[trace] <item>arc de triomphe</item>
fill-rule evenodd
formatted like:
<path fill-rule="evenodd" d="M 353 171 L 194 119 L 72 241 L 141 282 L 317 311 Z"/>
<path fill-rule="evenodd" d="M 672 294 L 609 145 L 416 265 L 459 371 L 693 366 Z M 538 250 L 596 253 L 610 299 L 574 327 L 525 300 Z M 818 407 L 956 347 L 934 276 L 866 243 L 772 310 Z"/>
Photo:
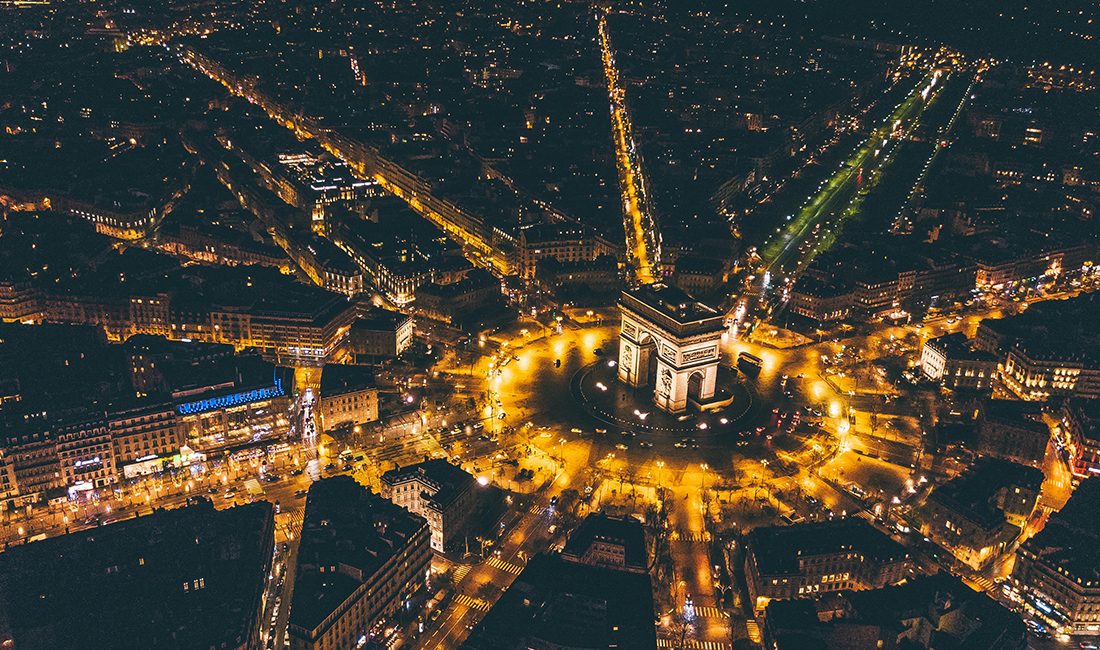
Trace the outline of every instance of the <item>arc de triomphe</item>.
<path fill-rule="evenodd" d="M 619 303 L 622 318 L 618 367 L 618 380 L 636 388 L 652 386 L 654 403 L 661 409 L 673 413 L 685 412 L 690 403 L 701 405 L 714 398 L 724 320 L 718 311 L 697 301 L 677 288 L 658 283 L 623 291 Z"/>

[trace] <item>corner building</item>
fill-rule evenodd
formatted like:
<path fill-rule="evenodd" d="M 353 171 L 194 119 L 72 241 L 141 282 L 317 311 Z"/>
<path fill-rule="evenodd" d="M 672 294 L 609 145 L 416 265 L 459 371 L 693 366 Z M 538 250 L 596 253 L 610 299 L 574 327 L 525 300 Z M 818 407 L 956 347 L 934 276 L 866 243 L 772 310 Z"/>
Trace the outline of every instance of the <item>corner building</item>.
<path fill-rule="evenodd" d="M 430 532 L 426 521 L 372 493 L 348 476 L 339 476 L 315 482 L 311 487 L 307 499 L 288 627 L 291 650 L 353 650 L 362 646 L 360 639 L 377 639 L 386 623 L 425 582 L 430 568 Z"/>

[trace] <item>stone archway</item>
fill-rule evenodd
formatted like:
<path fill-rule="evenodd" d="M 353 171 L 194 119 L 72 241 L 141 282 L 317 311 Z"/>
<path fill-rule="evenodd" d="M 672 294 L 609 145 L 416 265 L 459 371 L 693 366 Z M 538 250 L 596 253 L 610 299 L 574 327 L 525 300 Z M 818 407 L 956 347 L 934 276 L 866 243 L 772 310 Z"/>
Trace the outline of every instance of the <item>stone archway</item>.
<path fill-rule="evenodd" d="M 620 381 L 635 388 L 652 387 L 654 403 L 661 409 L 673 413 L 679 413 L 687 409 L 689 398 L 701 403 L 714 397 L 721 334 L 724 330 L 723 318 L 715 309 L 697 302 L 680 290 L 659 283 L 624 292 L 619 304 L 622 315 L 618 377 Z M 689 396 L 688 381 L 699 374 L 694 394 Z"/>
<path fill-rule="evenodd" d="M 703 394 L 706 376 L 704 372 L 700 371 L 695 371 L 688 376 L 687 387 L 687 397 L 690 402 L 700 403 L 704 398 Z"/>

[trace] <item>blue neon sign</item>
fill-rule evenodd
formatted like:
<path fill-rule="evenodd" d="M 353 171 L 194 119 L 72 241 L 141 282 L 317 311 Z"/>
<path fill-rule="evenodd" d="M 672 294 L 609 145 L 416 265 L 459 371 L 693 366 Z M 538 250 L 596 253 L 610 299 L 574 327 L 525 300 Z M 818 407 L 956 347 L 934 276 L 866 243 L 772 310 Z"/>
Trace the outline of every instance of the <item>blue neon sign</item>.
<path fill-rule="evenodd" d="M 281 378 L 275 378 L 275 382 L 272 386 L 184 403 L 177 406 L 177 412 L 182 415 L 196 414 L 218 409 L 286 395 Z"/>

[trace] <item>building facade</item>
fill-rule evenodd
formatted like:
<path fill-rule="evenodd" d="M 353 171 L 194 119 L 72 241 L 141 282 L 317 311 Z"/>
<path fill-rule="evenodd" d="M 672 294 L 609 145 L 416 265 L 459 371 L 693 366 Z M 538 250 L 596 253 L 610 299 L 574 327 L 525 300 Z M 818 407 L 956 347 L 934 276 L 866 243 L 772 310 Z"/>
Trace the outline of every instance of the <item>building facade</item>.
<path fill-rule="evenodd" d="M 380 309 L 372 309 L 362 314 L 352 326 L 348 336 L 347 351 L 357 363 L 376 362 L 402 355 L 413 344 L 414 322 L 411 316 L 403 313 Z"/>
<path fill-rule="evenodd" d="M 117 481 L 117 475 L 111 433 L 104 416 L 100 415 L 87 418 L 81 418 L 71 423 L 64 423 L 57 427 L 55 435 L 62 482 L 73 492 L 86 491 L 104 487 Z"/>
<path fill-rule="evenodd" d="M 1040 467 L 1045 457 L 1051 435 L 1049 428 L 1043 419 L 1041 409 L 1033 402 L 1009 400 L 989 400 L 981 406 L 977 422 L 977 449 L 981 453 L 1021 464 Z"/>
<path fill-rule="evenodd" d="M 757 612 L 763 611 L 770 600 L 806 597 L 825 592 L 864 589 L 875 589 L 896 583 L 908 576 L 912 569 L 912 562 L 905 548 L 861 519 L 850 518 L 826 522 L 755 528 L 746 539 L 745 572 L 750 596 Z"/>
<path fill-rule="evenodd" d="M 134 405 L 108 411 L 108 426 L 113 442 L 116 467 L 121 478 L 130 479 L 142 475 L 160 472 L 170 464 L 173 456 L 178 455 L 185 442 L 185 437 L 176 416 L 176 410 L 173 404 L 167 401 L 153 401 L 147 404 Z"/>
<path fill-rule="evenodd" d="M 322 372 L 318 405 L 318 413 L 322 430 L 329 431 L 345 426 L 355 426 L 372 422 L 378 419 L 378 390 L 373 381 L 373 373 L 360 367 L 329 364 L 324 367 Z"/>
<path fill-rule="evenodd" d="M 1006 549 L 1016 538 L 1034 511 L 1043 480 L 1043 473 L 1039 469 L 992 458 L 982 458 L 967 471 L 935 489 L 927 500 L 921 532 L 949 551 L 959 560 L 973 569 L 980 569 Z"/>
<path fill-rule="evenodd" d="M 1084 481 L 1060 512 L 1052 514 L 1042 531 L 1018 547 L 1010 581 L 1016 587 L 1029 614 L 1040 619 L 1056 632 L 1074 635 L 1096 635 L 1100 630 L 1100 570 L 1095 550 L 1100 543 L 1100 481 Z"/>
<path fill-rule="evenodd" d="M 952 390 L 968 390 L 983 391 L 990 390 L 997 373 L 996 359 L 993 355 L 979 350 L 974 350 L 963 333 L 953 333 L 927 340 L 922 347 L 920 364 L 923 375 L 930 380 Z"/>
<path fill-rule="evenodd" d="M 1064 402 L 1060 412 L 1062 429 L 1065 437 L 1069 442 L 1071 457 L 1071 469 L 1074 475 L 1084 478 L 1100 475 L 1100 405 L 1095 400 L 1069 399 Z"/>
<path fill-rule="evenodd" d="M 431 548 L 437 552 L 444 552 L 471 517 L 476 503 L 475 482 L 473 477 L 460 468 L 439 458 L 388 471 L 381 477 L 381 496 L 415 514 L 426 518 L 431 531 Z"/>

